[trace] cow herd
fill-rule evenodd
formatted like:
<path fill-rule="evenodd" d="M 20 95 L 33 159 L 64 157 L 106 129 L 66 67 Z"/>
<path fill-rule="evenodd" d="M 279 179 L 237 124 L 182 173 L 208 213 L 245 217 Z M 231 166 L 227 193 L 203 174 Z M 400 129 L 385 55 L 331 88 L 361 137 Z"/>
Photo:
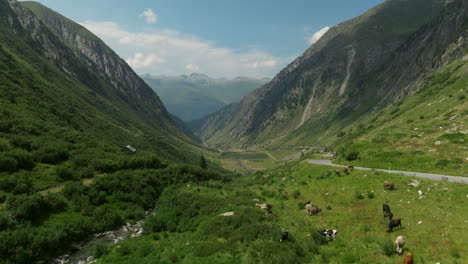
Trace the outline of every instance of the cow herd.
<path fill-rule="evenodd" d="M 396 228 L 402 228 L 402 219 L 400 218 L 393 219 L 393 214 L 388 204 L 383 204 L 383 213 L 384 221 L 387 227 L 386 231 L 390 233 Z M 318 207 L 313 205 L 310 200 L 305 203 L 304 208 L 309 215 L 315 215 L 319 214 L 322 210 Z M 325 229 L 323 230 L 316 230 L 319 234 L 328 238 L 335 240 L 338 230 L 334 229 Z M 400 235 L 396 238 L 395 242 L 395 250 L 397 254 L 401 256 L 403 253 L 404 237 Z M 272 205 L 268 204 L 255 204 L 255 206 L 259 207 L 265 210 L 268 214 L 272 214 Z M 384 190 L 395 190 L 395 184 L 389 181 L 384 181 Z M 404 258 L 404 264 L 413 264 L 413 257 L 412 253 L 407 253 Z M 282 232 L 281 237 L 279 241 L 282 242 L 289 240 L 289 231 L 286 230 Z M 343 172 L 346 176 L 355 168 L 351 165 L 343 168 Z M 340 175 L 340 171 L 335 170 L 335 175 Z"/>

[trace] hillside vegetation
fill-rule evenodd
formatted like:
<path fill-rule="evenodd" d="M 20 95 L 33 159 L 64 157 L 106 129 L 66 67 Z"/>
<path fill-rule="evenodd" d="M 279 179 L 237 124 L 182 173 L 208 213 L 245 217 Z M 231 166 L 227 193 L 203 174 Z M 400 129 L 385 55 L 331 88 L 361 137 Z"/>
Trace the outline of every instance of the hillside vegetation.
<path fill-rule="evenodd" d="M 225 174 L 201 169 L 184 163 L 198 163 L 198 154 L 202 149 L 184 132 L 184 128 L 169 115 L 157 96 L 131 69 L 128 65 L 95 36 L 77 24 L 36 3 L 19 3 L 15 1 L 0 0 L 0 263 L 44 263 L 60 254 L 76 247 L 76 243 L 89 238 L 91 234 L 109 230 L 120 224 L 142 218 L 145 210 L 153 207 L 156 200 L 166 186 L 179 182 L 228 178 Z M 122 153 L 122 147 L 129 144 L 137 148 L 137 154 L 132 156 Z M 104 57 L 109 66 L 95 59 Z M 32 6 L 39 17 L 24 6 Z M 84 43 L 73 43 L 74 39 L 80 39 Z"/>
<path fill-rule="evenodd" d="M 347 163 L 351 161 L 358 165 L 377 168 L 387 168 L 455 175 L 468 176 L 468 140 L 466 122 L 468 115 L 468 64 L 465 59 L 454 63 L 434 74 L 427 77 L 426 86 L 413 95 L 382 111 L 366 122 L 362 122 L 342 131 L 341 137 L 337 142 L 345 142 L 336 149 L 340 155 L 339 162 Z"/>

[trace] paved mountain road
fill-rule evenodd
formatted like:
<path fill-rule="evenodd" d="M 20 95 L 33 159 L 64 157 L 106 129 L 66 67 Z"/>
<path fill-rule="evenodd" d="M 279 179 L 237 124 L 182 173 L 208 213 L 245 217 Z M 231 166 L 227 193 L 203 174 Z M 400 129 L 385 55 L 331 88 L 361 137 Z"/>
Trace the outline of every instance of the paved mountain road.
<path fill-rule="evenodd" d="M 436 174 L 416 172 L 401 171 L 395 170 L 379 169 L 360 167 L 355 167 L 353 168 L 360 170 L 378 171 L 390 173 L 403 175 L 429 179 L 434 180 L 442 181 L 455 182 L 466 184 L 468 184 L 468 177 L 453 176 L 447 175 Z M 345 165 L 333 164 L 331 160 L 308 160 L 309 163 L 318 165 L 322 165 L 338 167 L 346 167 Z"/>

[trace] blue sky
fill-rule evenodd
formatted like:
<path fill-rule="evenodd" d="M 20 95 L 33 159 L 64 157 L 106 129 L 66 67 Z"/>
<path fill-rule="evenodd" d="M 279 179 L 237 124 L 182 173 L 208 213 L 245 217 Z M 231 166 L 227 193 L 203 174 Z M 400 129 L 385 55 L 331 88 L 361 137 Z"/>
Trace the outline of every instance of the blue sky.
<path fill-rule="evenodd" d="M 132 66 L 139 74 L 148 73 L 155 75 L 171 75 L 188 74 L 194 72 L 203 73 L 215 77 L 235 77 L 240 76 L 263 77 L 272 77 L 310 46 L 312 37 L 317 31 L 323 33 L 315 35 L 315 40 L 330 27 L 360 14 L 384 0 L 199 0 L 159 0 L 155 1 L 143 0 L 124 1 L 120 0 L 37 0 L 71 19 L 82 24 L 102 39 Z"/>

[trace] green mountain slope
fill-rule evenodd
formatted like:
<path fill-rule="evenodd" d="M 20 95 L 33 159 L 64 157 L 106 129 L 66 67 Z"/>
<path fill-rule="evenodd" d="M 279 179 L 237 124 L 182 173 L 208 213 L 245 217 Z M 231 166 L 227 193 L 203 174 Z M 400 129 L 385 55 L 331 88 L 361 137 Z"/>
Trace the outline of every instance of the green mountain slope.
<path fill-rule="evenodd" d="M 386 108 L 372 118 L 352 125 L 343 131 L 333 144 L 339 146 L 335 149 L 340 154 L 338 162 L 347 163 L 377 168 L 389 168 L 457 175 L 468 176 L 468 132 L 466 125 L 468 114 L 468 58 L 467 55 L 436 72 L 425 77 L 423 81 L 425 86 L 415 93 L 394 105 Z M 468 50 L 468 41 L 462 41 L 468 37 L 467 31 L 454 49 Z"/>
<path fill-rule="evenodd" d="M 220 109 L 227 104 L 237 102 L 250 92 L 266 83 L 269 79 L 259 79 L 240 77 L 231 80 L 223 79 L 214 79 L 202 74 L 194 74 L 188 76 L 184 75 L 180 76 L 158 76 L 144 75 L 142 77 L 154 90 L 160 96 L 168 111 L 185 121 L 189 121 L 199 119 Z"/>
<path fill-rule="evenodd" d="M 84 28 L 37 3 L 0 0 L 0 263 L 46 263 L 58 255 L 76 249 L 76 244 L 89 238 L 92 234 L 113 229 L 128 222 L 143 218 L 146 210 L 153 208 L 155 202 L 166 186 L 176 183 L 204 181 L 213 178 L 225 178 L 222 174 L 185 164 L 198 162 L 201 149 L 186 133 L 182 122 L 171 117 L 155 93 L 130 67 L 99 39 Z M 121 150 L 126 144 L 137 148 L 136 155 L 127 155 Z M 214 167 L 209 161 L 208 168 Z"/>
<path fill-rule="evenodd" d="M 238 104 L 230 105 L 204 119 L 199 127 L 198 132 L 206 143 L 214 146 L 231 147 L 246 147 L 259 144 L 273 146 L 296 145 L 323 145 L 332 136 L 359 119 L 376 113 L 384 107 L 420 88 L 416 85 L 425 75 L 435 71 L 440 67 L 435 63 L 453 41 L 459 37 L 466 25 L 466 3 L 462 1 L 421 1 L 389 0 L 362 15 L 333 27 L 315 44 L 276 76 L 271 82 L 247 96 Z M 448 63 L 461 55 L 457 54 L 446 59 Z"/>

